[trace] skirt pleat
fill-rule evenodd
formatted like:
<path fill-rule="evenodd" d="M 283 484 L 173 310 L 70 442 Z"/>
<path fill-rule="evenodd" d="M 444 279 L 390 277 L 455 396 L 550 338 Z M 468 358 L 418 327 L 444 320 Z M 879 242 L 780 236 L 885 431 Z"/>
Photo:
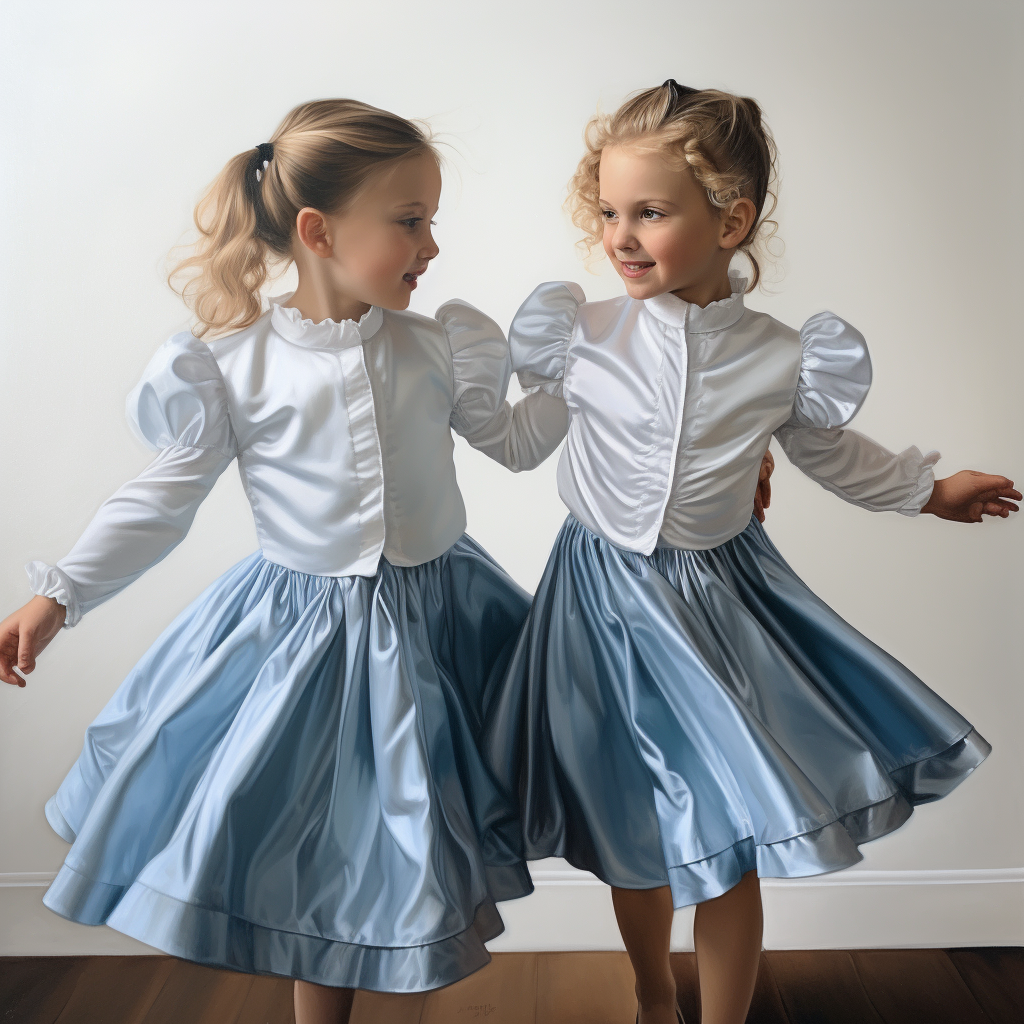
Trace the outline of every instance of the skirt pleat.
<path fill-rule="evenodd" d="M 501 790 L 480 754 L 484 702 L 502 676 L 530 602 L 527 595 L 467 536 L 440 558 L 416 567 L 395 567 L 383 561 L 375 577 L 318 577 L 295 572 L 253 555 L 222 576 L 169 627 L 133 670 L 86 734 L 83 753 L 45 810 L 52 827 L 73 846 L 44 901 L 53 911 L 86 924 L 106 924 L 173 955 L 221 967 L 286 975 L 327 985 L 395 992 L 418 991 L 450 984 L 490 961 L 484 943 L 504 928 L 494 903 L 532 892 L 513 801 Z"/>
<path fill-rule="evenodd" d="M 556 542 L 502 688 L 490 695 L 485 747 L 501 785 L 520 793 L 527 859 L 560 856 L 619 888 L 649 888 L 669 884 L 677 908 L 721 895 L 751 869 L 763 877 L 798 877 L 838 870 L 862 859 L 858 845 L 891 832 L 906 821 L 915 805 L 942 797 L 987 757 L 990 747 L 963 718 L 907 669 L 855 630 L 801 583 L 754 518 L 744 532 L 714 550 L 656 549 L 649 557 L 616 548 L 569 517 Z"/>

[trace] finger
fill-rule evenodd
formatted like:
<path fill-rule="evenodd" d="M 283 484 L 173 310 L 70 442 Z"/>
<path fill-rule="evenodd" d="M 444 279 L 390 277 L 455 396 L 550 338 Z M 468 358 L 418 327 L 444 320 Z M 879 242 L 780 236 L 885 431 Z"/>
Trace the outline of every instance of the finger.
<path fill-rule="evenodd" d="M 35 666 L 36 640 L 34 631 L 23 628 L 20 634 L 18 653 L 18 668 L 24 673 L 29 673 L 33 671 Z"/>
<path fill-rule="evenodd" d="M 1012 495 L 996 491 L 986 491 L 973 496 L 973 500 L 983 502 L 987 504 L 993 503 L 1004 504 L 1009 508 L 1016 510 L 1017 506 L 1009 499 Z"/>
<path fill-rule="evenodd" d="M 0 678 L 7 684 L 23 687 L 26 685 L 25 680 L 14 671 L 9 661 L 5 659 L 0 660 Z"/>
<path fill-rule="evenodd" d="M 975 471 L 971 471 L 970 476 L 974 485 L 979 489 L 988 489 L 1001 491 L 1014 489 L 1013 481 L 1001 475 L 988 474 Z"/>
<path fill-rule="evenodd" d="M 991 502 L 986 502 L 983 511 L 984 515 L 997 516 L 1007 519 L 1012 511 L 1017 511 L 1017 507 L 1009 503 Z"/>

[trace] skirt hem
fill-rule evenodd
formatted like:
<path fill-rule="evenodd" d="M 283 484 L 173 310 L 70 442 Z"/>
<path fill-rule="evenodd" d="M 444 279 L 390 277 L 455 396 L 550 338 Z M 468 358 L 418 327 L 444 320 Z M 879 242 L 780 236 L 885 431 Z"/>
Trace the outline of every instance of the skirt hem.
<path fill-rule="evenodd" d="M 757 844 L 752 837 L 743 837 L 731 846 L 699 860 L 666 867 L 667 877 L 638 886 L 635 876 L 624 885 L 598 863 L 566 851 L 537 853 L 531 851 L 530 860 L 559 855 L 574 867 L 588 871 L 610 886 L 631 889 L 659 888 L 667 884 L 671 889 L 676 910 L 720 896 L 736 885 L 747 872 L 755 870 L 760 878 L 790 878 L 809 877 L 843 870 L 864 859 L 857 847 L 894 832 L 909 820 L 916 805 L 938 799 L 957 786 L 987 757 L 992 747 L 972 728 L 965 736 L 947 748 L 889 773 L 900 791 L 883 800 L 849 812 L 818 828 L 768 843 Z M 944 786 L 940 795 L 922 792 L 922 779 Z"/>
<path fill-rule="evenodd" d="M 328 986 L 397 993 L 426 991 L 452 984 L 488 964 L 491 958 L 484 944 L 504 932 L 504 924 L 490 897 L 478 904 L 471 924 L 459 933 L 429 942 L 406 946 L 371 945 L 278 929 L 177 899 L 136 882 L 128 888 L 90 880 L 90 894 L 101 898 L 73 904 L 69 875 L 79 875 L 65 866 L 44 897 L 44 904 L 55 913 L 76 923 L 107 926 L 168 954 L 201 964 L 248 973 L 291 977 Z M 104 914 L 99 904 L 106 904 L 110 909 Z"/>

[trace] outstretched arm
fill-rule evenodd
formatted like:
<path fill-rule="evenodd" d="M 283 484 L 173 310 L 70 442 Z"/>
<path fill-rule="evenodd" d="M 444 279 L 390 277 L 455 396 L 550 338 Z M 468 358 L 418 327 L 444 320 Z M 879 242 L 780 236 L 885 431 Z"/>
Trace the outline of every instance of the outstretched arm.
<path fill-rule="evenodd" d="M 776 430 L 775 435 L 787 456 L 802 472 L 845 500 L 873 511 L 895 511 L 912 516 L 925 512 L 955 521 L 979 523 L 984 515 L 1006 517 L 1018 508 L 1014 501 L 1022 499 L 1010 480 L 1004 477 L 965 471 L 937 481 L 932 468 L 939 458 L 937 451 L 924 455 L 916 446 L 895 454 L 861 433 L 847 428 L 816 428 L 790 423 Z"/>
<path fill-rule="evenodd" d="M 83 614 L 119 592 L 162 559 L 186 536 L 200 504 L 233 457 L 215 449 L 171 447 L 162 451 L 139 476 L 124 485 L 102 505 L 71 552 L 53 567 L 37 561 L 27 567 L 36 597 L 0 624 L 0 679 L 17 686 L 25 683 L 14 671 L 15 666 L 24 673 L 32 672 L 38 655 L 64 625 L 74 626 Z"/>
<path fill-rule="evenodd" d="M 978 524 L 986 515 L 1005 518 L 1020 509 L 1016 502 L 1022 501 L 1022 494 L 1014 488 L 1013 481 L 1003 476 L 987 474 L 970 470 L 964 470 L 947 478 L 936 480 L 930 498 L 920 511 L 952 521 Z"/>

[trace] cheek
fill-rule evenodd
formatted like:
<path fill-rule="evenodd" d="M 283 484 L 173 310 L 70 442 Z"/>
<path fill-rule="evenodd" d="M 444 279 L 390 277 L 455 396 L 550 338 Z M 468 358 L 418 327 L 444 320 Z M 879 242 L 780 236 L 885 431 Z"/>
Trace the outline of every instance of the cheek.
<path fill-rule="evenodd" d="M 610 259 L 614 258 L 614 241 L 615 225 L 607 221 L 604 221 L 602 240 L 602 244 L 606 254 Z"/>
<path fill-rule="evenodd" d="M 391 283 L 405 272 L 411 260 L 411 248 L 407 238 L 390 230 L 363 233 L 352 239 L 348 245 L 342 246 L 341 265 L 348 275 L 367 284 Z"/>
<path fill-rule="evenodd" d="M 684 224 L 658 234 L 652 239 L 649 249 L 650 255 L 667 269 L 674 268 L 682 269 L 701 263 L 707 256 L 713 245 L 713 240 L 702 225 Z"/>

